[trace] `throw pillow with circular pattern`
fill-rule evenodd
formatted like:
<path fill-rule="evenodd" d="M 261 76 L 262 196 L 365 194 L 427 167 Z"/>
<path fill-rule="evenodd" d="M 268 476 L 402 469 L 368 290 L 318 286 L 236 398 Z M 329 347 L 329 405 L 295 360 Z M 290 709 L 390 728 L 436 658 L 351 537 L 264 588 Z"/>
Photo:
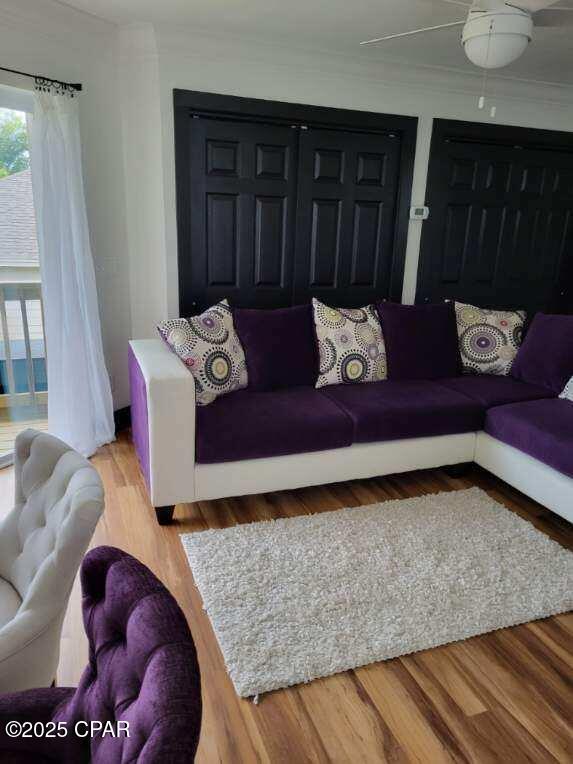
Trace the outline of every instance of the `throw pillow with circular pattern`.
<path fill-rule="evenodd" d="M 563 390 L 559 396 L 559 398 L 568 400 L 573 402 L 573 377 L 568 381 L 568 382 Z"/>
<path fill-rule="evenodd" d="M 316 383 L 316 387 L 346 383 L 359 383 L 383 380 L 387 378 L 386 355 L 381 326 L 374 305 L 369 305 L 359 309 L 332 309 L 313 297 L 313 314 L 319 353 L 319 375 Z"/>
<path fill-rule="evenodd" d="M 167 320 L 158 325 L 158 330 L 163 339 L 185 364 L 194 377 L 196 392 L 196 403 L 203 406 L 213 402 L 218 396 L 248 387 L 248 378 L 244 352 L 234 328 L 232 314 L 227 300 L 223 300 L 198 316 Z"/>
<path fill-rule="evenodd" d="M 485 309 L 462 303 L 455 302 L 455 310 L 462 366 L 465 373 L 477 373 L 503 376 L 508 375 L 520 345 L 526 316 L 525 311 L 504 311 Z"/>

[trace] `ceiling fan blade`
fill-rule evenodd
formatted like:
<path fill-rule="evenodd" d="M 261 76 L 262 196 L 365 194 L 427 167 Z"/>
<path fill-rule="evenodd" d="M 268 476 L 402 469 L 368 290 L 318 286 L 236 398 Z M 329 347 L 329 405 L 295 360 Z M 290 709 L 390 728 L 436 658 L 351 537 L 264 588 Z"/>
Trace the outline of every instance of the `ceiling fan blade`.
<path fill-rule="evenodd" d="M 443 2 L 464 7 L 476 11 L 476 10 L 489 11 L 505 6 L 505 0 L 470 0 L 467 2 L 463 0 L 440 0 Z"/>
<path fill-rule="evenodd" d="M 546 9 L 536 12 L 533 17 L 535 27 L 565 27 L 573 25 L 573 8 L 566 8 L 561 7 L 555 8 Z"/>
<path fill-rule="evenodd" d="M 480 11 L 489 12 L 497 10 L 504 8 L 506 4 L 505 0 L 474 0 L 474 1 L 471 7 L 471 11 Z"/>
<path fill-rule="evenodd" d="M 462 21 L 452 22 L 444 24 L 422 28 L 405 32 L 392 34 L 360 42 L 360 45 L 367 45 L 381 42 L 392 39 L 415 35 L 426 32 L 438 30 L 455 26 L 463 25 L 467 22 L 465 19 Z"/>
<path fill-rule="evenodd" d="M 533 14 L 534 13 L 549 7 L 555 5 L 558 0 L 508 0 L 508 4 Z"/>

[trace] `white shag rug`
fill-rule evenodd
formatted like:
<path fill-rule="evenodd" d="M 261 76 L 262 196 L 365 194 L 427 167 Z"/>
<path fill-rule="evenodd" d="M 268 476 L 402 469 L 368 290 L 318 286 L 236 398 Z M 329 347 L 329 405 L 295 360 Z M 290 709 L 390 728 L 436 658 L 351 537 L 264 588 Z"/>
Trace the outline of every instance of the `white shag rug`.
<path fill-rule="evenodd" d="M 573 555 L 477 488 L 335 511 L 182 535 L 182 542 L 237 693 L 242 696 L 250 696 L 506 627 L 573 609 Z"/>

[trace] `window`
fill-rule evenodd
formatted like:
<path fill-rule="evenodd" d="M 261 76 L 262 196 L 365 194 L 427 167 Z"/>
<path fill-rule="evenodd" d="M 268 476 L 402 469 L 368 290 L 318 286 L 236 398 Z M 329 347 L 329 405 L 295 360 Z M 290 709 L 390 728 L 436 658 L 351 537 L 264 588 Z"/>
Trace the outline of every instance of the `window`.
<path fill-rule="evenodd" d="M 0 466 L 11 462 L 14 439 L 19 431 L 30 426 L 40 429 L 47 429 L 47 388 L 40 274 L 30 167 L 26 114 L 11 108 L 0 108 Z"/>

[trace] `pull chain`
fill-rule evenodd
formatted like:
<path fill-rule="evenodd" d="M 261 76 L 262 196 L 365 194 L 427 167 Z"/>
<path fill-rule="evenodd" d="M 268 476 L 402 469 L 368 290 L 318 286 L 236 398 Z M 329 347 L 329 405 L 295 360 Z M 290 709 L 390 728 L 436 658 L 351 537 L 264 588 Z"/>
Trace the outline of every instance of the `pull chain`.
<path fill-rule="evenodd" d="M 485 106 L 485 98 L 488 79 L 488 68 L 484 66 L 484 70 L 482 80 L 482 87 L 481 94 L 478 100 L 478 108 L 482 110 Z M 486 56 L 486 64 L 488 63 L 491 43 L 491 36 L 493 31 L 494 19 L 492 18 L 490 22 L 487 45 Z M 496 111 L 496 107 L 495 105 L 490 108 L 490 116 L 495 118 Z"/>

